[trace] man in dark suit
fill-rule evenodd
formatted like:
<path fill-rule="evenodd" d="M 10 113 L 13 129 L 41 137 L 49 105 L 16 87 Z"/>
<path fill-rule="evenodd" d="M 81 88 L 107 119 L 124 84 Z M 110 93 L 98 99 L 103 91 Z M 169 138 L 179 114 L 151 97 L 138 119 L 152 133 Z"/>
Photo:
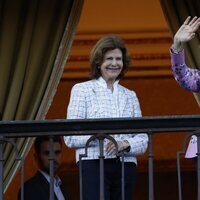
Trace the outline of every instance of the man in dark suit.
<path fill-rule="evenodd" d="M 35 175 L 24 183 L 24 200 L 49 200 L 50 198 L 50 166 L 49 156 L 50 154 L 50 144 L 49 137 L 47 136 L 40 136 L 42 137 L 37 137 L 34 144 L 35 150 L 35 159 L 38 165 L 38 170 Z M 61 184 L 61 181 L 57 174 L 59 168 L 61 164 L 61 160 L 62 142 L 61 138 L 57 136 L 56 135 L 53 139 L 54 164 L 54 200 L 68 200 L 66 192 L 63 188 Z M 21 189 L 18 194 L 18 200 L 22 199 L 21 198 Z"/>

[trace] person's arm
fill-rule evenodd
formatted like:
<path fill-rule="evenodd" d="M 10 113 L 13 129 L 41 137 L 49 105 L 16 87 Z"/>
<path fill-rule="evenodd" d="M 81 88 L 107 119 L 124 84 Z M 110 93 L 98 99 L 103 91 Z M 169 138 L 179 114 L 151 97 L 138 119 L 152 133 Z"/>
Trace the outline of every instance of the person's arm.
<path fill-rule="evenodd" d="M 185 62 L 185 58 L 184 49 L 183 51 L 177 54 L 175 54 L 172 52 L 170 52 L 171 56 L 172 72 L 174 76 L 175 79 L 180 86 L 190 91 L 195 92 L 200 92 L 200 70 L 191 68 L 186 65 Z"/>
<path fill-rule="evenodd" d="M 144 154 L 147 148 L 148 144 L 148 135 L 144 133 L 139 133 L 141 134 L 130 134 L 124 135 L 124 140 L 127 140 L 129 143 L 130 147 L 129 151 L 126 151 L 126 155 L 127 154 L 131 155 L 136 156 Z M 137 96 L 135 92 L 132 91 L 132 97 L 134 104 L 133 102 L 134 110 L 133 117 L 142 117 L 142 115 L 139 101 Z"/>
<path fill-rule="evenodd" d="M 189 67 L 185 64 L 184 43 L 188 42 L 194 38 L 195 37 L 195 33 L 198 29 L 200 25 L 200 18 L 196 17 L 194 17 L 191 21 L 191 17 L 188 17 L 183 24 L 178 30 L 175 35 L 173 41 L 170 51 L 172 68 L 173 74 L 176 80 L 180 85 L 180 86 L 193 92 L 199 92 L 200 90 L 200 83 L 199 85 L 200 79 L 200 71 L 197 69 L 193 69 Z"/>
<path fill-rule="evenodd" d="M 146 134 L 142 134 L 130 134 L 122 135 L 121 140 L 119 141 L 117 141 L 118 147 L 118 151 L 125 151 L 126 154 L 129 154 L 135 156 L 141 155 L 141 154 L 145 153 L 146 150 L 148 145 L 148 135 Z M 132 117 L 140 117 L 142 116 L 140 107 L 138 99 L 135 93 L 135 92 L 132 91 L 131 96 L 132 96 L 133 104 L 132 104 L 134 108 L 133 110 L 134 112 Z M 111 155 L 114 154 L 115 154 L 115 147 L 113 143 L 111 142 L 109 142 L 106 148 L 107 153 Z"/>

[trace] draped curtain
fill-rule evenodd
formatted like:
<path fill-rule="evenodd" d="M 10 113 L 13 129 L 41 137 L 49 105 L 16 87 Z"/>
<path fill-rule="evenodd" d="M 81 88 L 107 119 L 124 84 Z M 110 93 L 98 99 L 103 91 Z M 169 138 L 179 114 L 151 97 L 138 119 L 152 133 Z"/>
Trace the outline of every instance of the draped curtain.
<path fill-rule="evenodd" d="M 173 36 L 188 16 L 192 16 L 192 17 L 196 16 L 200 17 L 200 1 L 198 0 L 160 0 L 160 2 L 165 18 L 167 22 L 172 35 Z M 186 57 L 186 62 L 188 66 L 195 68 L 200 69 L 200 51 L 199 47 L 200 43 L 200 32 L 198 31 L 195 38 L 185 45 Z M 194 93 L 194 95 L 199 105 L 200 105 L 200 94 L 198 93 Z"/>
<path fill-rule="evenodd" d="M 1 0 L 0 3 L 0 115 L 3 120 L 40 120 L 44 119 L 51 103 L 64 68 L 80 16 L 83 4 L 83 0 L 20 0 Z M 13 146 L 4 142 L 3 152 L 4 162 L 4 192 L 19 168 L 19 163 L 15 161 L 15 151 Z M 25 157 L 29 151 L 33 142 L 34 138 L 20 138 L 20 134 L 18 138 L 12 138 L 11 140 L 17 147 L 19 155 Z"/>

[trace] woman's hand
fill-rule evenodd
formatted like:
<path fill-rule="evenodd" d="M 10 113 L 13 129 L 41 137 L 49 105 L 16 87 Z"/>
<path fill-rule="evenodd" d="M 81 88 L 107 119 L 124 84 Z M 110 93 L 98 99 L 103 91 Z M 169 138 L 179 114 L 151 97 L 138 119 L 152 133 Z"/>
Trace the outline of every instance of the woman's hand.
<path fill-rule="evenodd" d="M 174 37 L 174 42 L 172 46 L 172 49 L 178 52 L 180 52 L 183 48 L 183 43 L 187 42 L 194 38 L 195 37 L 195 33 L 198 29 L 200 25 L 200 17 L 195 17 L 191 19 L 190 15 L 185 21 L 181 27 L 179 28 Z"/>
<path fill-rule="evenodd" d="M 127 151 L 128 150 L 129 152 L 130 145 L 128 141 L 126 140 L 122 140 L 124 141 L 117 141 L 118 151 L 118 152 L 125 151 L 123 150 Z M 116 150 L 115 144 L 113 142 L 109 142 L 106 147 L 106 151 L 108 155 L 116 155 L 117 151 Z"/>

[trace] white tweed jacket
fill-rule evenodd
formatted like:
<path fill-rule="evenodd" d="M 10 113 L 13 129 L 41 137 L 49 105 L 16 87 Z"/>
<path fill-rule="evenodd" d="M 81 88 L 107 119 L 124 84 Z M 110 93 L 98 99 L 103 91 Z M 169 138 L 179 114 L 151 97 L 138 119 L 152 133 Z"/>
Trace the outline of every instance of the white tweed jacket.
<path fill-rule="evenodd" d="M 141 117 L 141 111 L 138 99 L 134 91 L 132 91 L 122 86 L 116 81 L 114 84 L 114 88 L 113 92 L 107 88 L 106 82 L 101 77 L 97 80 L 92 80 L 74 85 L 71 92 L 70 102 L 69 103 L 67 113 L 67 119 L 90 119 L 101 118 L 134 117 Z M 148 143 L 148 138 L 147 134 L 120 134 L 112 136 L 118 141 L 121 140 L 128 140 L 131 146 L 130 151 L 125 154 L 124 162 L 134 162 L 137 164 L 136 156 L 143 154 L 146 151 Z M 66 145 L 71 148 L 76 148 L 76 161 L 80 160 L 79 159 L 79 154 L 84 154 L 85 150 L 84 148 L 87 141 L 91 135 L 86 136 L 64 136 L 64 140 Z M 99 159 L 99 143 L 95 139 L 90 145 L 88 149 L 88 157 L 83 159 Z M 107 155 L 105 151 L 104 152 L 105 158 L 113 158 L 114 156 Z M 105 145 L 108 141 L 106 138 L 104 142 Z"/>

